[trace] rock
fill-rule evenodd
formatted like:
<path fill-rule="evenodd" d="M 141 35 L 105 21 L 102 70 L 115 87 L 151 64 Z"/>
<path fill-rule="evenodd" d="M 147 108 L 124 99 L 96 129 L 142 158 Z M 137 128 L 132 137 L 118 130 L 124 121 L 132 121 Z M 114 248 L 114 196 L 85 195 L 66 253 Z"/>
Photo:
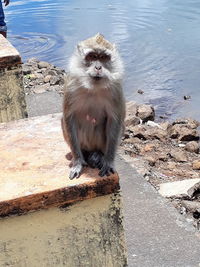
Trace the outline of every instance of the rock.
<path fill-rule="evenodd" d="M 178 165 L 174 162 L 168 162 L 167 164 L 167 168 L 171 170 L 174 170 L 177 166 Z"/>
<path fill-rule="evenodd" d="M 36 58 L 33 57 L 27 60 L 27 62 L 28 64 L 37 63 L 40 61 Z"/>
<path fill-rule="evenodd" d="M 32 82 L 32 80 L 36 80 L 37 78 L 37 77 L 34 73 L 29 75 L 29 78 Z"/>
<path fill-rule="evenodd" d="M 154 121 L 148 121 L 147 120 L 146 125 L 153 127 L 161 128 L 161 127 L 159 123 L 155 123 Z"/>
<path fill-rule="evenodd" d="M 50 80 L 50 85 L 55 85 L 59 84 L 60 79 L 59 76 L 52 76 Z"/>
<path fill-rule="evenodd" d="M 184 97 L 184 101 L 185 100 L 191 99 L 191 96 L 187 95 L 184 95 L 183 99 Z"/>
<path fill-rule="evenodd" d="M 57 72 L 55 70 L 51 69 L 47 72 L 47 75 L 56 76 L 57 74 Z"/>
<path fill-rule="evenodd" d="M 137 109 L 138 107 L 138 103 L 137 105 L 134 101 L 130 101 L 126 103 L 126 119 L 130 118 L 128 117 L 131 116 L 135 116 L 136 118 Z"/>
<path fill-rule="evenodd" d="M 150 105 L 143 104 L 138 106 L 136 116 L 137 116 L 142 119 L 143 122 L 148 122 L 146 121 L 150 120 L 154 121 L 155 117 L 155 113 L 154 108 Z"/>
<path fill-rule="evenodd" d="M 146 139 L 153 139 L 151 140 L 155 139 L 163 141 L 165 140 L 167 136 L 167 132 L 161 129 L 153 127 L 148 127 L 145 134 Z"/>
<path fill-rule="evenodd" d="M 160 123 L 160 126 L 163 130 L 167 131 L 171 125 L 170 124 L 169 122 L 162 122 L 164 123 Z"/>
<path fill-rule="evenodd" d="M 187 129 L 186 127 L 182 127 L 182 132 L 179 137 L 179 140 L 182 141 L 188 141 L 199 140 L 199 136 L 197 131 L 193 129 Z"/>
<path fill-rule="evenodd" d="M 199 125 L 200 127 L 200 123 L 196 120 L 189 118 L 184 118 L 182 119 L 178 119 L 173 122 L 172 125 L 176 125 L 176 124 L 189 127 L 189 128 L 194 129 L 196 129 Z"/>
<path fill-rule="evenodd" d="M 144 91 L 140 89 L 137 91 L 139 94 L 144 94 Z"/>
<path fill-rule="evenodd" d="M 160 185 L 159 193 L 163 196 L 165 197 L 172 198 L 191 198 L 197 187 L 199 187 L 200 183 L 200 179 L 198 178 L 194 179 L 188 179 L 180 181 L 164 183 Z"/>
<path fill-rule="evenodd" d="M 153 144 L 149 143 L 151 144 L 146 144 L 144 148 L 143 147 L 144 152 L 150 152 L 154 150 L 155 150 L 156 147 L 155 144 Z"/>
<path fill-rule="evenodd" d="M 172 149 L 169 153 L 170 156 L 178 162 L 187 162 L 188 160 L 187 156 L 185 152 L 179 149 Z"/>
<path fill-rule="evenodd" d="M 46 68 L 44 69 L 48 68 L 51 68 L 51 64 L 50 64 L 47 62 L 43 61 L 39 61 L 38 64 L 38 68 L 41 69 Z"/>
<path fill-rule="evenodd" d="M 192 164 L 192 168 L 195 170 L 200 170 L 200 160 L 194 160 Z"/>
<path fill-rule="evenodd" d="M 188 152 L 199 153 L 199 143 L 194 141 L 192 141 L 188 142 L 185 146 L 185 150 L 190 151 Z"/>
<path fill-rule="evenodd" d="M 177 138 L 181 141 L 195 141 L 199 140 L 199 136 L 197 130 L 186 127 L 186 126 L 176 124 L 172 126 L 171 126 L 168 131 L 170 138 L 174 139 L 178 139 Z"/>
<path fill-rule="evenodd" d="M 168 156 L 165 152 L 161 152 L 163 153 L 158 154 L 158 159 L 161 161 L 166 162 L 168 160 Z"/>
<path fill-rule="evenodd" d="M 129 129 L 132 133 L 133 137 L 136 137 L 140 139 L 145 140 L 147 139 L 146 132 L 146 127 L 143 125 L 138 125 L 134 126 L 130 126 Z"/>
<path fill-rule="evenodd" d="M 22 70 L 24 75 L 31 74 L 31 68 L 30 67 L 26 65 L 22 65 Z"/>
<path fill-rule="evenodd" d="M 38 85 L 34 87 L 33 92 L 37 94 L 40 94 L 46 92 L 49 86 L 49 84 L 44 84 L 42 85 Z"/>
<path fill-rule="evenodd" d="M 46 75 L 44 78 L 44 83 L 46 83 L 50 82 L 50 81 L 52 77 L 51 75 Z"/>
<path fill-rule="evenodd" d="M 155 166 L 157 159 L 155 157 L 151 156 L 148 156 L 144 158 L 148 161 L 148 162 L 150 166 Z"/>
<path fill-rule="evenodd" d="M 140 124 L 140 119 L 137 117 L 133 115 L 134 116 L 130 115 L 129 115 L 128 119 L 125 120 L 125 126 L 129 127 L 130 126 L 134 126 Z"/>
<path fill-rule="evenodd" d="M 180 203 L 183 204 L 181 205 L 185 207 L 187 211 L 194 212 L 200 212 L 200 202 L 198 201 L 192 201 L 184 200 Z"/>

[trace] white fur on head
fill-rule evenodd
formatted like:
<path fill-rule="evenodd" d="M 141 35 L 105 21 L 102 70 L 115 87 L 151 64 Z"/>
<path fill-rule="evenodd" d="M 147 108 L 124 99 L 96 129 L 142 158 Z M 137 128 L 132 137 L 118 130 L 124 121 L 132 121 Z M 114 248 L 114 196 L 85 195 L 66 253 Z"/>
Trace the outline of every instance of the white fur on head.
<path fill-rule="evenodd" d="M 105 40 L 103 36 L 99 34 L 98 34 L 93 37 L 79 43 L 76 48 L 74 53 L 71 58 L 69 62 L 69 71 L 73 76 L 77 76 L 83 85 L 87 87 L 92 87 L 92 82 L 88 74 L 88 68 L 86 65 L 85 58 L 88 53 L 93 51 L 96 49 L 101 50 L 107 54 L 111 56 L 111 60 L 109 64 L 111 66 L 108 68 L 104 68 L 104 73 L 107 78 L 107 82 L 105 83 L 112 82 L 110 83 L 117 81 L 119 82 L 122 78 L 123 74 L 123 66 L 122 62 L 115 45 Z"/>

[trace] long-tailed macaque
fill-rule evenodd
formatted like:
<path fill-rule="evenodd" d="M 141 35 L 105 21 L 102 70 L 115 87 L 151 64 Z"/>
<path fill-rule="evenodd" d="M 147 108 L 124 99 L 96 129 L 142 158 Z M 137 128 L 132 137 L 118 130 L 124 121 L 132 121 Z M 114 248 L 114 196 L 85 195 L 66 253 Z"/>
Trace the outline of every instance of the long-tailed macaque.
<path fill-rule="evenodd" d="M 99 176 L 109 175 L 115 172 L 113 163 L 118 143 L 123 131 L 125 114 L 125 103 L 122 88 L 122 82 L 123 66 L 115 46 L 106 40 L 100 33 L 93 37 L 79 43 L 74 53 L 71 58 L 69 65 L 69 72 L 66 78 L 66 87 L 63 106 L 62 129 L 65 140 L 70 147 L 73 160 L 73 164 L 69 178 L 71 179 L 79 177 L 84 166 L 88 166 L 100 169 Z"/>

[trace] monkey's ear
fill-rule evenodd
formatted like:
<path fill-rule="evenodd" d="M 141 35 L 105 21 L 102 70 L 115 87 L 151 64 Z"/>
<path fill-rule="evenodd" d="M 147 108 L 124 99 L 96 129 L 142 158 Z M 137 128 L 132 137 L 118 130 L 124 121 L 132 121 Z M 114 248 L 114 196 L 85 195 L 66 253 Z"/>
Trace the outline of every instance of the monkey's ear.
<path fill-rule="evenodd" d="M 77 44 L 77 48 L 76 46 L 77 51 L 80 55 L 84 56 L 84 49 L 82 45 L 83 44 L 78 43 L 80 44 Z"/>
<path fill-rule="evenodd" d="M 119 50 L 117 48 L 117 45 L 114 43 L 112 44 L 113 48 L 113 51 Z"/>

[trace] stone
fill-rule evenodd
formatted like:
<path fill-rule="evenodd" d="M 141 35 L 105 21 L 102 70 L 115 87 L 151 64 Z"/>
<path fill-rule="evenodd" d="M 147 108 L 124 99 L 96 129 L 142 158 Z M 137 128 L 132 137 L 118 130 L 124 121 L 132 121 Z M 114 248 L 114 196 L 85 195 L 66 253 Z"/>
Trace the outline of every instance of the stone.
<path fill-rule="evenodd" d="M 188 210 L 186 211 L 195 212 L 200 212 L 200 202 L 198 201 L 192 201 L 184 200 L 181 202 L 182 206 L 183 206 Z"/>
<path fill-rule="evenodd" d="M 171 126 L 168 131 L 170 138 L 175 139 L 179 139 L 181 141 L 195 141 L 199 140 L 199 136 L 197 130 L 189 128 L 186 126 L 181 125 L 177 124 L 176 124 L 172 126 Z"/>
<path fill-rule="evenodd" d="M 143 104 L 138 106 L 136 116 L 137 116 L 142 119 L 143 122 L 148 122 L 146 121 L 150 120 L 154 121 L 155 117 L 155 113 L 154 108 L 150 105 Z"/>
<path fill-rule="evenodd" d="M 168 159 L 168 155 L 164 152 L 158 154 L 158 159 L 161 161 L 166 162 Z"/>
<path fill-rule="evenodd" d="M 34 93 L 39 94 L 46 92 L 49 86 L 49 84 L 45 84 L 41 85 L 36 85 L 33 90 Z"/>
<path fill-rule="evenodd" d="M 155 150 L 156 147 L 155 144 L 153 144 L 149 143 L 151 144 L 146 144 L 143 150 L 145 151 L 143 152 L 150 152 L 154 150 Z"/>
<path fill-rule="evenodd" d="M 197 186 L 198 188 L 200 184 L 200 178 L 195 178 L 197 179 L 188 179 L 180 181 L 164 183 L 160 185 L 159 193 L 163 196 L 169 198 L 191 198 L 196 190 Z"/>
<path fill-rule="evenodd" d="M 147 120 L 146 125 L 153 127 L 161 128 L 160 124 L 153 121 L 148 121 Z"/>
<path fill-rule="evenodd" d="M 59 84 L 60 79 L 59 76 L 52 76 L 50 80 L 50 85 L 55 85 Z"/>
<path fill-rule="evenodd" d="M 185 150 L 190 151 L 188 152 L 199 153 L 199 143 L 194 141 L 191 141 L 187 143 L 185 147 Z"/>
<path fill-rule="evenodd" d="M 146 127 L 143 125 L 138 125 L 134 126 L 130 126 L 129 129 L 132 133 L 134 137 L 136 137 L 140 139 L 145 140 L 147 139 L 146 134 Z"/>
<path fill-rule="evenodd" d="M 36 58 L 32 57 L 33 58 L 29 58 L 27 61 L 28 64 L 37 63 L 40 61 Z"/>
<path fill-rule="evenodd" d="M 163 141 L 165 140 L 167 136 L 167 132 L 165 130 L 157 128 L 158 127 L 148 127 L 146 133 L 146 138 L 151 139 L 157 139 Z"/>
<path fill-rule="evenodd" d="M 170 125 L 170 123 L 168 122 L 162 122 L 164 123 L 160 123 L 160 127 L 164 130 L 167 131 L 169 129 Z"/>
<path fill-rule="evenodd" d="M 192 168 L 195 170 L 200 170 L 200 160 L 194 160 L 192 164 Z"/>
<path fill-rule="evenodd" d="M 140 89 L 139 88 L 137 92 L 140 94 L 144 94 L 144 91 Z"/>
<path fill-rule="evenodd" d="M 47 75 L 56 76 L 57 74 L 57 73 L 54 69 L 50 69 L 47 73 Z"/>
<path fill-rule="evenodd" d="M 41 69 L 46 68 L 50 68 L 51 66 L 52 65 L 47 62 L 43 61 L 39 61 L 38 64 L 38 68 Z"/>
<path fill-rule="evenodd" d="M 50 81 L 52 77 L 51 75 L 46 75 L 44 78 L 44 82 L 46 83 L 50 82 Z"/>
<path fill-rule="evenodd" d="M 174 162 L 168 162 L 167 164 L 167 168 L 171 170 L 174 170 L 177 166 L 178 165 Z"/>
<path fill-rule="evenodd" d="M 134 126 L 140 124 L 140 119 L 137 117 L 133 115 L 134 116 L 130 115 L 129 116 L 125 121 L 125 126 L 129 127 L 130 126 Z"/>
<path fill-rule="evenodd" d="M 139 105 L 135 103 L 137 102 L 132 101 L 130 101 L 126 103 L 126 119 L 130 118 L 128 117 L 131 116 L 136 116 L 138 106 Z"/>
<path fill-rule="evenodd" d="M 157 158 L 152 156 L 148 156 L 144 158 L 148 161 L 148 162 L 150 166 L 155 166 L 157 159 Z"/>
<path fill-rule="evenodd" d="M 179 125 L 184 125 L 192 129 L 196 129 L 199 125 L 200 127 L 200 123 L 196 120 L 189 118 L 182 118 L 184 119 L 179 119 L 175 120 L 172 124 L 174 125 L 178 124 Z"/>
<path fill-rule="evenodd" d="M 172 158 L 178 162 L 187 162 L 188 160 L 186 153 L 180 149 L 172 149 L 169 153 L 169 154 Z"/>
<path fill-rule="evenodd" d="M 23 65 L 22 66 L 22 70 L 24 75 L 31 74 L 31 68 L 29 66 Z"/>

